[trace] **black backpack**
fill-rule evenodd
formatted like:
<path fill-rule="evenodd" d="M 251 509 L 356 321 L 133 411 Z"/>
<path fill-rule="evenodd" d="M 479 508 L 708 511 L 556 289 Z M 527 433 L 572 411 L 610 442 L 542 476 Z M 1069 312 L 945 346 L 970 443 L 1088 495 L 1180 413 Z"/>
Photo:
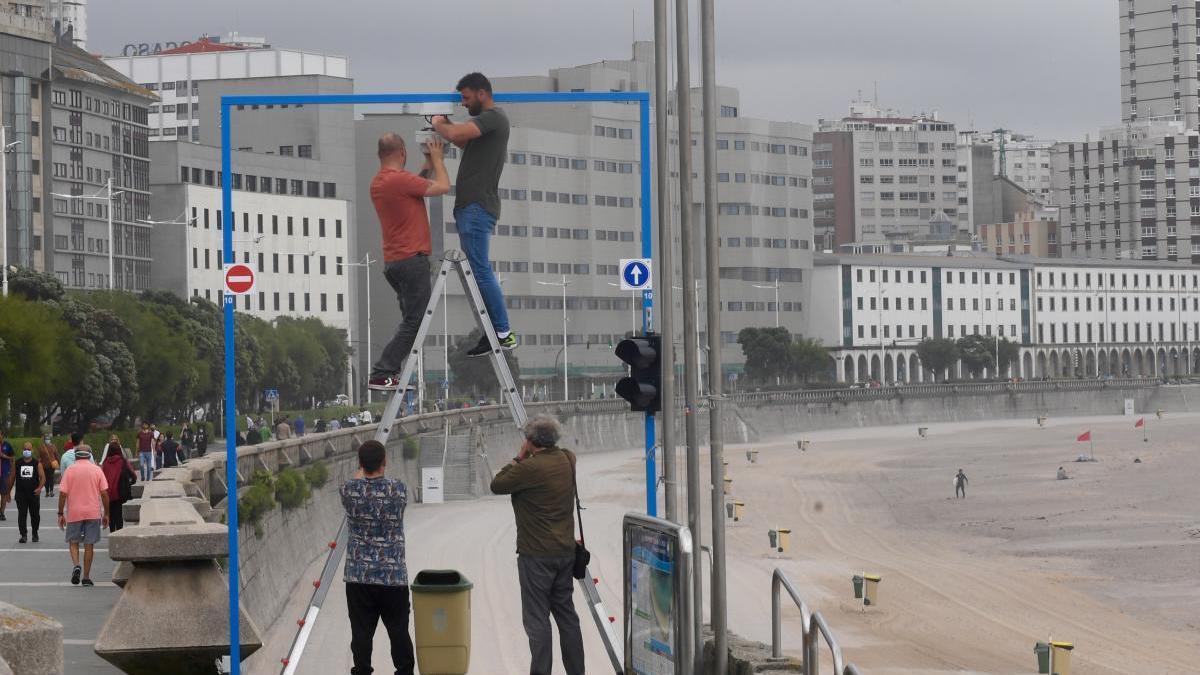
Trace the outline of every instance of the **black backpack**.
<path fill-rule="evenodd" d="M 137 480 L 137 476 L 126 464 L 123 468 L 118 480 L 118 493 L 119 501 L 123 503 L 132 499 L 132 486 Z"/>

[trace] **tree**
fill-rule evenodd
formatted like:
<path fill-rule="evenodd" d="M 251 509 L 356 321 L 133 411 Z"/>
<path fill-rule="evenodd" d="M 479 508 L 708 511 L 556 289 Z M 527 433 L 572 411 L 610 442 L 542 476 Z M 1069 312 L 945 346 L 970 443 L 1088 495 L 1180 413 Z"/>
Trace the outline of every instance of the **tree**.
<path fill-rule="evenodd" d="M 827 372 L 830 364 L 828 350 L 816 339 L 801 337 L 790 344 L 788 358 L 788 372 L 806 383 L 814 376 L 818 376 Z"/>
<path fill-rule="evenodd" d="M 450 367 L 454 389 L 460 392 L 466 389 L 471 390 L 473 398 L 499 391 L 500 384 L 496 378 L 490 357 L 469 357 L 466 352 L 478 342 L 483 334 L 477 327 L 471 333 L 457 341 L 449 356 Z M 503 351 L 514 381 L 520 378 L 519 362 L 514 351 Z"/>
<path fill-rule="evenodd" d="M 985 369 L 993 368 L 995 363 L 995 351 L 994 338 L 978 335 L 970 335 L 958 339 L 957 344 L 964 367 L 975 377 L 979 377 Z"/>
<path fill-rule="evenodd" d="M 54 404 L 73 386 L 78 373 L 87 370 L 90 358 L 72 341 L 70 329 L 56 306 L 46 303 L 32 302 L 15 295 L 0 299 L 0 375 L 0 400 L 11 401 L 11 411 L 20 410 L 25 414 L 24 435 L 36 435 L 41 424 L 55 408 Z"/>
<path fill-rule="evenodd" d="M 130 348 L 131 335 L 128 326 L 112 311 L 97 308 L 68 296 L 60 301 L 59 306 L 78 347 L 93 358 L 91 367 L 81 370 L 72 386 L 59 401 L 63 417 L 79 431 L 84 431 L 91 420 L 102 414 L 114 413 L 114 425 L 131 413 L 139 392 L 138 372 L 136 361 Z"/>
<path fill-rule="evenodd" d="M 741 329 L 738 335 L 738 341 L 745 357 L 745 374 L 752 380 L 760 382 L 773 380 L 777 377 L 790 374 L 788 366 L 792 359 L 792 338 L 786 327 L 774 327 L 766 328 L 748 327 Z"/>
<path fill-rule="evenodd" d="M 917 345 L 916 350 L 923 368 L 930 372 L 935 380 L 948 369 L 953 367 L 960 357 L 959 347 L 954 340 L 947 338 L 926 338 Z"/>

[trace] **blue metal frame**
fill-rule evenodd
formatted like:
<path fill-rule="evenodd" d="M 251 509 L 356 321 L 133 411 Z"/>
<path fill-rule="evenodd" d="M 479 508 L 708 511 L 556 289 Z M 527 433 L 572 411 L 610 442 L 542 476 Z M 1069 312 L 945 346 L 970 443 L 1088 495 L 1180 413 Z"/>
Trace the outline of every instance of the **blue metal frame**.
<path fill-rule="evenodd" d="M 231 118 L 233 105 L 347 105 L 423 103 L 459 103 L 462 97 L 457 93 L 416 93 L 412 94 L 369 94 L 221 96 L 223 258 L 225 267 L 236 263 L 233 242 Z M 234 320 L 237 295 L 224 294 L 225 408 L 227 458 L 226 465 L 229 566 L 228 571 L 231 650 L 231 673 L 240 675 L 239 570 L 237 493 L 236 392 Z M 625 102 L 639 104 L 640 134 L 642 248 L 640 257 L 652 259 L 652 211 L 650 143 L 650 96 L 648 92 L 537 92 L 495 93 L 494 100 L 499 103 L 576 103 Z M 655 417 L 647 413 L 645 420 L 645 447 L 648 515 L 657 515 L 657 486 Z M 652 331 L 653 292 L 647 289 L 643 294 L 643 332 Z"/>

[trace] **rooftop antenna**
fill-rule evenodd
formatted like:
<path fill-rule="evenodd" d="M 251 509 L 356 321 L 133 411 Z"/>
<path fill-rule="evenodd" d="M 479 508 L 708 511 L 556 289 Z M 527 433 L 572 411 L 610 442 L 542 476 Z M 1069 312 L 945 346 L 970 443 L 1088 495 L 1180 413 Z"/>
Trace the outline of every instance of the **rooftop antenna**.
<path fill-rule="evenodd" d="M 876 79 L 873 83 L 874 87 L 874 91 L 873 93 L 875 106 L 878 107 L 879 103 L 878 92 L 878 83 Z"/>

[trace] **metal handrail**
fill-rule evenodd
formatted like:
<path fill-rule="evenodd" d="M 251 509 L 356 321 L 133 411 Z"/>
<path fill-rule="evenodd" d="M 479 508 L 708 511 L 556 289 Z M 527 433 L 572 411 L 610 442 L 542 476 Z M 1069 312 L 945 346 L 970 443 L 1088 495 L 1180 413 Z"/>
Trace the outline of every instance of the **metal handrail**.
<path fill-rule="evenodd" d="M 818 612 L 812 612 L 799 596 L 794 586 L 783 571 L 776 567 L 772 576 L 772 608 L 771 623 L 772 631 L 771 654 L 773 658 L 782 658 L 782 627 L 780 593 L 780 587 L 786 590 L 801 614 L 802 634 L 802 675 L 819 675 L 819 642 L 816 638 L 818 634 L 823 637 L 831 652 L 835 675 L 862 675 L 854 664 L 845 665 L 841 648 L 823 616 Z"/>

